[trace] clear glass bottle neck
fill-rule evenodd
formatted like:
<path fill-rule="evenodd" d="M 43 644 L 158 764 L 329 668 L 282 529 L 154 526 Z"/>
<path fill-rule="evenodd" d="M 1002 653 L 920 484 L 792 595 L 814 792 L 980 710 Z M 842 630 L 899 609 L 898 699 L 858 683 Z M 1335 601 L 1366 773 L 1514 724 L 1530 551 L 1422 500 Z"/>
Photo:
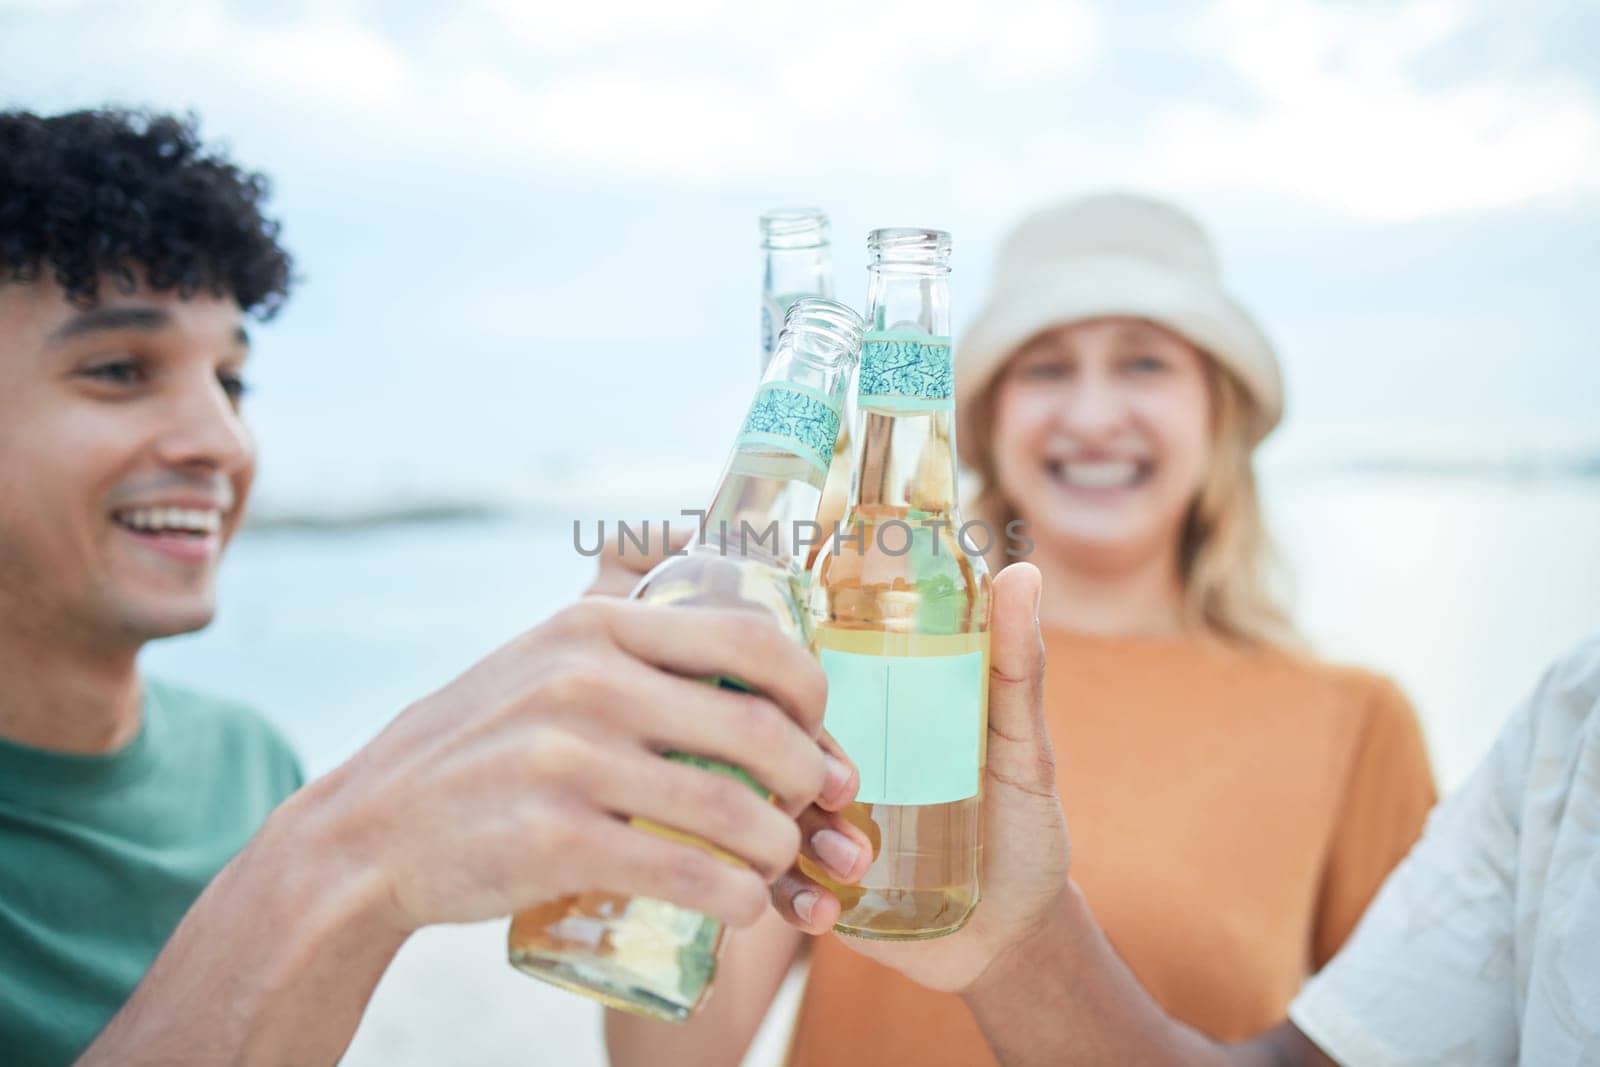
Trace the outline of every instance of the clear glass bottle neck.
<path fill-rule="evenodd" d="M 886 509 L 930 516 L 959 517 L 958 482 L 953 411 L 941 410 L 917 412 L 864 409 L 858 412 L 852 431 L 857 452 L 849 510 L 852 514 L 859 508 L 880 512 Z"/>
<path fill-rule="evenodd" d="M 735 446 L 705 516 L 705 539 L 709 550 L 797 566 L 805 555 L 805 546 L 796 545 L 796 536 L 806 537 L 816 516 L 833 442 L 828 440 L 817 462 L 769 444 L 741 440 Z M 820 395 L 840 413 L 854 363 L 854 350 L 814 333 L 789 331 L 783 335 L 764 376 L 758 399 L 773 386 Z"/>
<path fill-rule="evenodd" d="M 851 430 L 858 449 L 850 509 L 864 508 L 881 514 L 891 511 L 927 516 L 958 516 L 956 458 L 953 411 L 948 398 L 930 398 L 925 405 L 912 400 L 879 406 L 864 397 Z M 877 230 L 869 237 L 869 278 L 868 349 L 862 359 L 873 360 L 872 334 L 885 332 L 900 341 L 907 332 L 943 341 L 921 350 L 925 358 L 948 360 L 950 327 L 949 234 L 932 230 Z"/>
<path fill-rule="evenodd" d="M 791 301 L 798 296 L 809 295 L 829 297 L 833 296 L 833 281 L 831 247 L 825 242 L 815 246 L 796 248 L 770 248 L 766 250 L 763 278 L 763 295 L 771 299 L 778 300 L 786 298 Z"/>
<path fill-rule="evenodd" d="M 886 331 L 911 327 L 931 336 L 949 337 L 951 317 L 948 268 L 920 269 L 897 263 L 869 266 L 869 308 L 867 327 L 868 331 Z"/>
<path fill-rule="evenodd" d="M 770 361 L 788 310 L 797 299 L 807 297 L 833 297 L 832 257 L 826 215 L 811 209 L 778 209 L 762 215 L 761 224 L 764 255 L 761 308 L 761 363 L 764 368 Z"/>

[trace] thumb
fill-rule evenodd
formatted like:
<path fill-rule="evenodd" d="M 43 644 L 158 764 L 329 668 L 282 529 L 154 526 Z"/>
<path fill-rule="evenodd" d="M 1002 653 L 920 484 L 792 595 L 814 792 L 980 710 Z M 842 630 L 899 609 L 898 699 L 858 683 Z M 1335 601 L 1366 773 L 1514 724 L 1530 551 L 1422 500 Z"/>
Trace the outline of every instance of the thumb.
<path fill-rule="evenodd" d="M 988 773 L 1005 783 L 1017 785 L 1029 791 L 1055 793 L 1054 759 L 1043 710 L 1044 650 L 1038 619 L 1042 579 L 1036 567 L 1024 561 L 1005 567 L 994 580 L 989 689 Z"/>

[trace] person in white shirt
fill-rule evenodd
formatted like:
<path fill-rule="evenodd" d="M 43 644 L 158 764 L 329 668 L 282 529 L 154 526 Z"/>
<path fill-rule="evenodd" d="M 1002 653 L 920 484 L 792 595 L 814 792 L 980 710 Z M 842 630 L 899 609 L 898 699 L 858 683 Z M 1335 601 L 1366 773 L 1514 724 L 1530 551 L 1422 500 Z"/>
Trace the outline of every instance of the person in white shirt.
<path fill-rule="evenodd" d="M 1600 648 L 1597 639 L 1559 661 L 1501 732 L 1495 747 L 1456 796 L 1436 810 L 1419 845 L 1387 881 L 1346 950 L 1310 981 L 1288 1011 L 1294 1025 L 1336 1061 L 1361 1064 L 1448 1063 L 1600 1064 Z"/>

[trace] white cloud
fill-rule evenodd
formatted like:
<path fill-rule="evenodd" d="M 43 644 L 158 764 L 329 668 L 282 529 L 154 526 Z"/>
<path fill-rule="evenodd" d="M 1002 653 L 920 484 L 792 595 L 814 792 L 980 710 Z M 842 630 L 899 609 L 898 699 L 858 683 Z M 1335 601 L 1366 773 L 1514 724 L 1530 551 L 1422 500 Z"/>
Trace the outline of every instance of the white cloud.
<path fill-rule="evenodd" d="M 1487 208 L 1600 188 L 1600 101 L 1577 81 L 1548 78 L 1514 84 L 1471 78 L 1436 87 L 1419 86 L 1410 71 L 1419 56 L 1469 23 L 1472 14 L 1460 4 L 1424 0 L 1380 9 L 1335 6 L 1315 0 L 1219 0 L 1201 22 L 1195 49 L 1222 57 L 1260 97 L 1260 111 L 1248 115 L 1196 103 L 1177 107 L 1157 120 L 1153 137 L 1139 150 L 1145 161 L 1182 186 L 1255 188 L 1325 203 L 1357 217 L 1405 219 L 1446 212 Z"/>
<path fill-rule="evenodd" d="M 18 11 L 32 14 L 42 12 L 63 13 L 85 7 L 91 0 L 0 0 L 0 12 L 9 11 Z"/>
<path fill-rule="evenodd" d="M 528 91 L 496 73 L 479 72 L 462 79 L 458 99 L 464 110 L 501 137 L 554 155 L 601 165 L 647 169 L 690 178 L 719 178 L 772 166 L 782 144 L 765 110 L 727 81 L 706 75 L 681 75 L 647 78 L 618 72 L 578 76 Z"/>
<path fill-rule="evenodd" d="M 81 103 L 101 95 L 183 107 L 194 102 L 234 123 L 266 108 L 314 117 L 321 143 L 338 149 L 350 122 L 362 123 L 368 139 L 466 167 L 505 167 L 534 158 L 543 171 L 625 170 L 711 185 L 749 183 L 879 189 L 915 181 L 916 193 L 1007 214 L 1017 203 L 1090 185 L 1130 183 L 1182 195 L 1262 192 L 1363 218 L 1398 219 L 1489 208 L 1600 189 L 1600 100 L 1580 81 L 1535 73 L 1515 82 L 1471 74 L 1419 85 L 1414 70 L 1431 49 L 1471 28 L 1476 15 L 1464 0 L 1407 0 L 1383 7 L 1310 0 L 1216 0 L 1179 44 L 1200 61 L 1225 63 L 1247 91 L 1243 107 L 1186 95 L 1156 101 L 1143 117 L 1131 115 L 1126 84 L 1159 69 L 1165 35 L 1113 55 L 1106 25 L 1120 12 L 1082 0 L 882 0 L 869 4 L 816 0 L 802 10 L 733 0 L 602 0 L 564 5 L 483 0 L 440 14 L 425 39 L 389 36 L 391 27 L 354 0 L 326 0 L 283 19 L 258 17 L 218 0 L 176 3 L 156 15 L 118 5 L 67 18 L 21 0 L 0 0 L 13 12 L 0 45 L 10 82 L 49 90 L 38 100 Z M 1117 113 L 1114 121 L 1089 122 L 1091 101 Z"/>
<path fill-rule="evenodd" d="M 478 5 L 526 45 L 543 53 L 567 55 L 643 42 L 707 45 L 723 59 L 742 55 L 762 64 L 795 55 L 809 55 L 817 79 L 852 73 L 848 68 L 858 59 L 873 67 L 901 68 L 921 60 L 976 54 L 990 71 L 1010 76 L 1055 72 L 1090 59 L 1101 45 L 1100 21 L 1090 0 L 996 0 L 980 5 L 964 0 L 878 0 L 867 5 L 851 0 L 815 0 L 802 6 L 754 3 L 737 0 L 593 0 L 579 4 L 529 3 L 524 0 L 478 0 Z"/>
<path fill-rule="evenodd" d="M 180 0 L 158 7 L 83 3 L 79 11 L 62 2 L 18 17 L 0 36 L 0 63 L 11 82 L 45 94 L 37 106 L 79 106 L 109 99 L 179 109 L 203 104 L 206 111 L 227 111 L 232 103 L 312 112 L 335 124 L 353 112 L 366 121 L 380 117 L 386 108 L 399 115 L 412 82 L 411 61 L 378 27 L 364 24 L 348 0 L 324 0 L 305 18 L 269 19 L 245 13 L 222 0 Z"/>
<path fill-rule="evenodd" d="M 324 100 L 372 107 L 398 102 L 407 87 L 409 71 L 406 57 L 380 34 L 351 22 L 308 22 L 284 28 L 260 29 L 234 33 L 239 60 L 250 70 L 279 87 Z"/>
<path fill-rule="evenodd" d="M 985 72 L 993 77 L 1009 81 L 1026 80 L 1086 67 L 1094 63 L 1104 46 L 1103 33 L 1098 13 L 1087 4 L 1055 2 L 1048 0 L 1026 0 L 1014 4 L 984 20 L 991 32 L 981 35 Z"/>
<path fill-rule="evenodd" d="M 725 0 L 590 0 L 576 3 L 530 3 L 525 0 L 480 0 L 482 8 L 497 18 L 526 45 L 551 53 L 572 53 L 599 46 L 608 47 L 630 39 L 663 37 L 676 38 L 715 29 L 721 19 L 732 17 L 736 23 L 763 19 L 763 5 L 752 4 L 747 14 Z"/>
<path fill-rule="evenodd" d="M 926 171 L 950 145 L 949 119 L 970 113 L 970 101 L 989 84 L 1014 85 L 1079 73 L 1093 66 L 1105 45 L 1099 19 L 1087 0 L 999 0 L 984 7 L 951 0 L 885 0 L 869 5 L 819 0 L 798 13 L 772 5 L 699 0 L 669 6 L 643 0 L 607 0 L 575 7 L 518 4 L 510 0 L 481 0 L 482 7 L 522 44 L 550 60 L 513 71 L 503 68 L 472 73 L 457 89 L 465 106 L 480 122 L 575 165 L 619 166 L 711 181 L 755 175 L 795 177 L 833 166 L 885 177 Z"/>

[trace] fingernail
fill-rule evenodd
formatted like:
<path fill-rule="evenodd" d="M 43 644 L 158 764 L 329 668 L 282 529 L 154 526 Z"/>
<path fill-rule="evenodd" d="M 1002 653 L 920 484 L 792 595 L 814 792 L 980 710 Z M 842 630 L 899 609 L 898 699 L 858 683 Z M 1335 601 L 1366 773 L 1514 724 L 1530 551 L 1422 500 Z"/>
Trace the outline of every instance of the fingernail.
<path fill-rule="evenodd" d="M 813 849 L 821 860 L 836 874 L 842 877 L 848 876 L 858 861 L 861 851 L 858 845 L 845 835 L 831 829 L 823 829 L 814 834 L 811 839 Z"/>
<path fill-rule="evenodd" d="M 851 770 L 848 764 L 831 755 L 825 756 L 827 772 L 824 787 L 824 796 L 831 800 L 838 797 L 847 786 L 851 774 Z"/>
<path fill-rule="evenodd" d="M 792 907 L 797 917 L 804 923 L 809 925 L 812 921 L 812 914 L 815 906 L 821 897 L 815 890 L 808 890 L 800 893 L 793 898 Z"/>

